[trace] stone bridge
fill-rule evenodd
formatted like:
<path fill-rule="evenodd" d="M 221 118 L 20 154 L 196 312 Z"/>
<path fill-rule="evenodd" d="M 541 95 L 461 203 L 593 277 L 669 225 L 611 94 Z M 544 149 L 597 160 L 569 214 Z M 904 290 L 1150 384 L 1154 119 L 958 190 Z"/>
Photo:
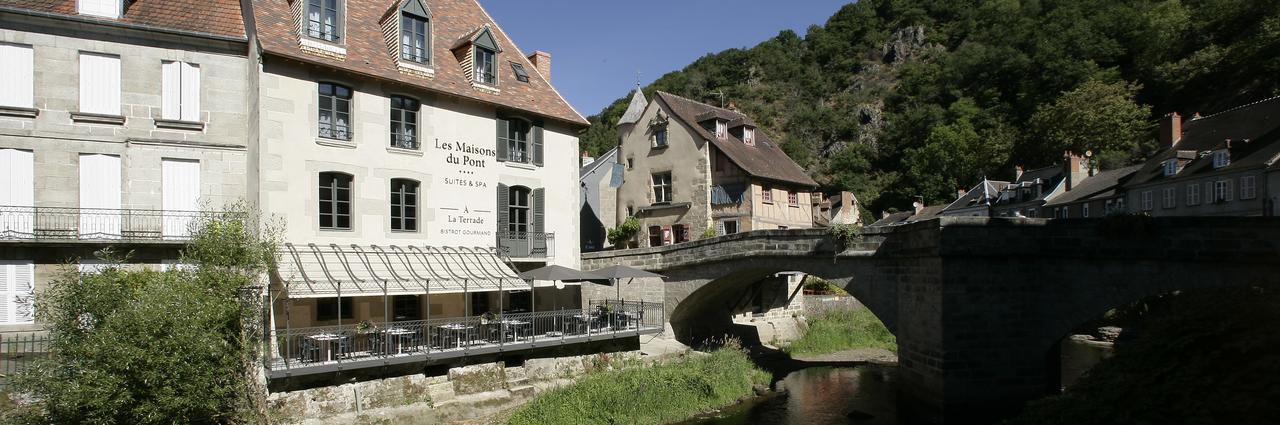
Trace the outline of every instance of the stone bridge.
<path fill-rule="evenodd" d="M 947 217 L 890 228 L 865 229 L 858 239 L 841 244 L 822 230 L 779 230 L 757 231 L 669 246 L 584 254 L 583 269 L 590 270 L 619 263 L 668 275 L 660 291 L 649 291 L 666 303 L 668 321 L 679 339 L 687 339 L 709 323 L 725 322 L 726 306 L 718 300 L 781 271 L 799 271 L 823 277 L 847 289 L 883 321 L 899 340 L 900 389 L 906 401 L 927 407 L 933 420 L 984 413 L 998 416 L 1058 388 L 1058 344 L 1070 331 L 1116 307 L 1173 291 L 1241 285 L 1274 285 L 1280 282 L 1280 220 L 1270 218 L 1126 217 L 1062 220 Z"/>

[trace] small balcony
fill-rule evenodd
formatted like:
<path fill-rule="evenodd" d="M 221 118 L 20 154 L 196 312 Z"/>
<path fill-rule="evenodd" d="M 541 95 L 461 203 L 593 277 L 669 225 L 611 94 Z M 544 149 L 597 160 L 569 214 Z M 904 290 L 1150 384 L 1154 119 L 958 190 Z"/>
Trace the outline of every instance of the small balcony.
<path fill-rule="evenodd" d="M 500 254 L 506 257 L 516 259 L 542 259 L 554 257 L 554 233 L 517 232 L 499 231 L 497 235 L 497 244 Z"/>
<path fill-rule="evenodd" d="M 264 347 L 274 354 L 266 357 L 265 364 L 272 379 L 391 365 L 436 361 L 476 355 L 632 337 L 663 332 L 665 318 L 662 303 L 612 301 L 607 304 L 593 302 L 588 310 L 563 310 L 391 322 L 359 322 L 335 326 L 275 329 L 274 347 Z"/>
<path fill-rule="evenodd" d="M 0 241 L 71 242 L 97 242 L 106 241 L 137 242 L 184 242 L 191 239 L 191 225 L 201 219 L 222 213 L 197 211 L 176 211 L 133 209 L 113 209 L 50 207 L 0 206 Z"/>

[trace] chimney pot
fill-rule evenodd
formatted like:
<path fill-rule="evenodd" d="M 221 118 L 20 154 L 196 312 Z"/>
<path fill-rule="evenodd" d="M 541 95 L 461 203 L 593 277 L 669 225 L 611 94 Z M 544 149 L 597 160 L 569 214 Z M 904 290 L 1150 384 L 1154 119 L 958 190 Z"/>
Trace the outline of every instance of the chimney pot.
<path fill-rule="evenodd" d="M 546 81 L 551 82 L 551 57 L 550 53 L 538 50 L 528 56 L 528 59 L 534 66 L 540 75 L 541 74 Z"/>

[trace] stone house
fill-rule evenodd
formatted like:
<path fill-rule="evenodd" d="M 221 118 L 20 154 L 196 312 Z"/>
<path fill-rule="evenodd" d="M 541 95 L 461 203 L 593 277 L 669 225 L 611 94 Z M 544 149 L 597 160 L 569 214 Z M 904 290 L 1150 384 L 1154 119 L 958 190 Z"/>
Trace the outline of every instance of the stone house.
<path fill-rule="evenodd" d="M 622 174 L 621 165 L 617 161 L 617 147 L 596 158 L 582 157 L 583 164 L 579 171 L 579 182 L 582 194 L 580 204 L 581 246 L 582 252 L 598 251 L 609 247 L 607 231 L 617 226 L 616 202 L 617 196 L 617 188 L 622 184 Z"/>
<path fill-rule="evenodd" d="M 1104 217 L 1112 212 L 1125 212 L 1124 195 L 1120 190 L 1120 182 L 1134 174 L 1141 166 L 1135 165 L 1118 169 L 1102 171 L 1086 178 L 1073 188 L 1050 199 L 1043 207 L 1044 217 L 1057 218 L 1093 218 Z"/>
<path fill-rule="evenodd" d="M 1046 213 L 1042 207 L 1054 198 L 1071 190 L 1081 182 L 1098 172 L 1096 162 L 1090 155 L 1078 155 L 1068 151 L 1064 153 L 1063 162 L 1060 164 L 1024 172 L 1021 166 L 1015 168 L 1015 179 L 1004 187 L 991 209 L 995 217 L 1016 217 L 1045 218 L 1052 217 L 1051 213 Z"/>
<path fill-rule="evenodd" d="M 98 264 L 93 252 L 111 244 L 133 252 L 128 261 L 140 267 L 164 267 L 175 262 L 191 221 L 246 197 L 246 161 L 250 140 L 250 77 L 253 64 L 248 58 L 249 38 L 242 20 L 239 0 L 62 0 L 7 2 L 0 9 L 0 254 L 0 332 L 38 330 L 30 302 L 69 260 L 89 269 Z M 173 20 L 171 16 L 201 16 L 200 20 Z"/>
<path fill-rule="evenodd" d="M 1274 97 L 1207 116 L 1196 116 L 1185 123 L 1176 111 L 1165 116 L 1160 120 L 1159 137 L 1162 148 L 1121 185 L 1127 199 L 1129 211 L 1156 216 L 1250 216 L 1273 215 L 1280 193 L 1269 189 L 1280 183 L 1275 164 L 1280 154 L 1280 97 Z"/>
<path fill-rule="evenodd" d="M 716 107 L 664 92 L 656 92 L 652 102 L 646 101 L 638 89 L 618 125 L 620 144 L 619 157 L 624 167 L 624 181 L 618 192 L 618 221 L 631 215 L 642 222 L 641 239 L 643 246 L 658 246 L 684 242 L 696 238 L 709 229 L 720 235 L 760 229 L 803 228 L 813 227 L 813 203 L 811 193 L 818 185 L 793 161 L 747 116 L 732 109 Z"/>

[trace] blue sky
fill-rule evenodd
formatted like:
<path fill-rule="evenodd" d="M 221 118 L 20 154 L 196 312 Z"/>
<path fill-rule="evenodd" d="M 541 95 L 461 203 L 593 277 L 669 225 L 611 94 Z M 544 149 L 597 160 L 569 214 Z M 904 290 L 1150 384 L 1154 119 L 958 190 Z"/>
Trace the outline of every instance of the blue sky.
<path fill-rule="evenodd" d="M 642 84 L 647 84 L 664 74 L 680 69 L 703 55 L 731 48 L 749 47 L 774 36 L 781 30 L 791 29 L 803 36 L 810 25 L 823 23 L 849 0 L 796 0 L 785 2 L 758 0 L 715 1 L 707 0 L 656 0 L 633 2 L 610 0 L 480 0 L 485 8 L 527 55 L 538 49 L 552 54 L 552 83 L 583 116 L 593 115 L 615 99 L 628 93 L 635 84 L 638 70 Z"/>

